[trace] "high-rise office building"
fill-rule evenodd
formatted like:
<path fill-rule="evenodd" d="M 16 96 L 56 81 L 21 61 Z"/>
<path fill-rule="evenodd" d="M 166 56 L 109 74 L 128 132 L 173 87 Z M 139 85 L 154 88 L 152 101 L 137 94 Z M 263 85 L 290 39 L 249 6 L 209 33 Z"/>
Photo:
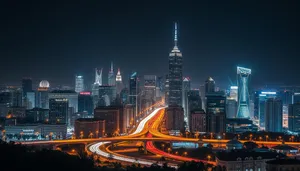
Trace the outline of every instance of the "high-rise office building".
<path fill-rule="evenodd" d="M 300 93 L 299 92 L 295 92 L 293 95 L 292 102 L 294 105 L 296 103 L 300 103 Z"/>
<path fill-rule="evenodd" d="M 116 76 L 116 89 L 117 95 L 121 95 L 120 94 L 123 88 L 122 76 L 121 75 L 120 70 L 119 68 Z"/>
<path fill-rule="evenodd" d="M 50 86 L 49 82 L 46 80 L 42 80 L 39 85 L 39 87 L 36 93 L 36 107 L 39 108 L 45 109 L 49 109 L 49 91 L 48 91 Z"/>
<path fill-rule="evenodd" d="M 60 123 L 67 124 L 68 120 L 68 111 L 69 103 L 68 99 L 64 98 L 50 98 L 49 101 L 49 119 L 50 123 L 54 124 L 56 123 Z"/>
<path fill-rule="evenodd" d="M 157 77 L 156 86 L 156 98 L 159 98 L 164 96 L 163 93 L 165 88 L 164 87 L 164 80 L 163 76 L 159 76 Z"/>
<path fill-rule="evenodd" d="M 124 116 L 124 126 L 126 130 L 126 132 L 135 126 L 136 122 L 136 117 L 134 113 L 134 106 L 131 104 L 126 104 L 124 107 L 123 116 L 124 114 L 123 118 Z"/>
<path fill-rule="evenodd" d="M 83 76 L 79 75 L 78 75 L 76 76 L 75 77 L 75 92 L 79 93 L 80 92 L 84 91 L 84 81 Z"/>
<path fill-rule="evenodd" d="M 123 109 L 122 107 L 114 106 L 108 106 L 106 107 L 98 107 L 95 109 L 94 110 L 94 118 L 105 120 L 105 130 L 108 135 L 112 135 L 116 133 L 122 133 L 126 131 L 124 128 L 123 119 Z"/>
<path fill-rule="evenodd" d="M 198 109 L 196 110 L 192 110 L 191 112 L 189 126 L 190 124 L 190 130 L 192 133 L 199 132 L 206 132 L 206 114 L 204 110 L 202 109 Z"/>
<path fill-rule="evenodd" d="M 238 87 L 236 86 L 231 86 L 230 89 L 230 98 L 234 99 L 234 100 L 238 101 Z"/>
<path fill-rule="evenodd" d="M 32 108 L 34 109 L 26 110 L 26 117 L 27 122 L 31 123 L 40 122 L 42 123 L 47 121 L 49 118 L 49 109 L 36 108 Z"/>
<path fill-rule="evenodd" d="M 128 104 L 129 102 L 129 89 L 127 88 L 123 88 L 120 94 L 120 95 L 121 104 L 125 105 L 123 104 Z"/>
<path fill-rule="evenodd" d="M 169 104 L 169 100 L 168 102 L 169 98 L 169 79 L 168 75 L 166 75 L 165 84 L 165 104 Z"/>
<path fill-rule="evenodd" d="M 226 116 L 227 114 L 226 118 L 236 118 L 237 110 L 237 101 L 233 98 L 229 97 L 231 98 L 227 98 L 226 107 Z"/>
<path fill-rule="evenodd" d="M 138 93 L 138 79 L 137 72 L 133 72 L 135 73 L 131 74 L 129 82 L 129 97 L 130 95 L 129 99 L 131 100 L 129 100 L 131 104 L 135 105 L 136 103 L 136 101 Z"/>
<path fill-rule="evenodd" d="M 288 105 L 293 103 L 293 97 L 294 93 L 292 91 L 288 90 L 284 90 L 279 92 L 280 99 L 282 99 L 283 105 L 289 106 Z"/>
<path fill-rule="evenodd" d="M 289 131 L 300 133 L 300 118 L 299 120 L 300 116 L 300 103 L 293 103 L 295 104 L 290 104 L 288 110 L 288 127 Z"/>
<path fill-rule="evenodd" d="M 102 69 L 97 69 L 96 67 L 95 72 L 95 81 L 93 85 L 92 86 L 92 95 L 94 96 L 98 96 L 99 94 L 98 95 L 99 91 L 99 86 L 103 85 L 102 84 Z"/>
<path fill-rule="evenodd" d="M 188 105 L 188 93 L 191 89 L 191 85 L 190 78 L 188 77 L 184 77 L 183 80 L 182 96 L 182 106 L 184 110 L 184 119 L 188 126 L 189 126 L 188 116 L 189 112 L 188 107 L 189 103 Z"/>
<path fill-rule="evenodd" d="M 55 90 L 49 93 L 49 99 L 58 99 L 56 98 L 68 99 L 68 105 L 69 107 L 73 107 L 75 113 L 78 112 L 78 94 L 73 90 Z"/>
<path fill-rule="evenodd" d="M 99 97 L 98 106 L 107 106 L 114 105 L 116 102 L 116 96 L 117 98 L 116 90 L 116 86 L 102 85 L 103 86 L 99 86 Z"/>
<path fill-rule="evenodd" d="M 188 120 L 185 120 L 187 128 L 190 128 L 190 122 L 189 118 L 191 117 L 190 114 L 191 116 L 191 111 L 195 110 L 199 110 L 202 109 L 202 101 L 200 95 L 199 90 L 195 89 L 193 90 L 191 90 L 187 92 L 187 98 L 186 111 L 185 115 L 186 113 L 186 118 L 184 118 Z"/>
<path fill-rule="evenodd" d="M 173 131 L 178 132 L 184 130 L 184 126 L 185 126 L 183 121 L 184 119 L 184 112 L 182 107 L 177 105 L 169 105 L 167 109 L 166 108 L 165 121 L 165 126 L 168 131 Z"/>
<path fill-rule="evenodd" d="M 116 79 L 114 73 L 113 62 L 111 62 L 111 66 L 108 74 L 108 85 L 113 86 L 115 86 L 116 82 Z"/>
<path fill-rule="evenodd" d="M 156 76 L 154 75 L 144 75 L 144 92 L 145 100 L 151 104 L 155 101 L 155 97 L 156 81 Z"/>
<path fill-rule="evenodd" d="M 205 94 L 211 93 L 215 92 L 215 81 L 211 78 L 213 77 L 208 77 L 206 81 L 205 82 Z"/>
<path fill-rule="evenodd" d="M 237 67 L 237 75 L 238 97 L 238 107 L 237 118 L 250 118 L 249 99 L 250 101 L 249 92 L 249 78 L 251 74 L 251 69 L 241 67 Z"/>
<path fill-rule="evenodd" d="M 33 88 L 32 90 L 32 79 L 30 78 L 23 78 L 22 81 L 22 86 L 23 98 L 25 98 L 27 94 L 27 92 L 32 92 Z"/>
<path fill-rule="evenodd" d="M 223 93 L 215 92 L 216 93 L 212 93 L 206 94 L 206 118 L 207 132 L 220 133 L 225 132 L 226 130 L 226 98 L 224 94 Z"/>
<path fill-rule="evenodd" d="M 30 92 L 27 92 L 26 95 L 26 108 L 28 109 L 32 109 L 36 107 L 35 101 L 36 103 L 36 97 L 35 99 L 36 96 L 34 91 Z"/>
<path fill-rule="evenodd" d="M 266 116 L 265 112 L 265 108 L 266 102 L 269 98 L 273 98 L 277 97 L 277 93 L 275 92 L 267 91 L 263 91 L 261 92 L 257 92 L 258 96 L 258 102 L 255 102 L 255 104 L 259 105 L 257 106 L 259 107 L 254 107 L 255 111 L 256 109 L 257 108 L 258 110 L 258 117 L 259 125 L 261 128 L 265 128 L 265 116 Z"/>
<path fill-rule="evenodd" d="M 93 99 L 91 93 L 92 92 L 80 92 L 78 96 L 78 112 L 86 112 L 90 115 L 94 114 L 93 113 L 94 108 Z"/>
<path fill-rule="evenodd" d="M 175 23 L 174 45 L 174 46 L 172 50 L 169 55 L 169 72 L 168 76 L 169 84 L 168 104 L 171 105 L 182 105 L 182 77 L 183 65 L 183 61 L 182 54 L 178 48 L 177 43 L 178 39 L 177 38 L 177 23 Z"/>
<path fill-rule="evenodd" d="M 283 116 L 282 114 L 283 110 L 283 105 L 281 100 L 276 98 L 269 98 L 265 103 L 265 130 L 269 132 L 282 132 L 282 128 L 283 120 L 282 122 Z"/>

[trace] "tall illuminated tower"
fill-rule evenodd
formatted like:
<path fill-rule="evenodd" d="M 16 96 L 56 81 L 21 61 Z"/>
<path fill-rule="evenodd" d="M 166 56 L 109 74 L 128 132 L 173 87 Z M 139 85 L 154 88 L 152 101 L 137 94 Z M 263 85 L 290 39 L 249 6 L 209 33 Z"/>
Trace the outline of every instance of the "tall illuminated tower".
<path fill-rule="evenodd" d="M 120 71 L 120 70 L 119 68 L 116 76 L 116 88 L 117 94 L 120 94 L 123 88 L 122 77 Z"/>
<path fill-rule="evenodd" d="M 75 78 L 75 92 L 79 93 L 80 92 L 84 91 L 84 81 L 83 76 L 79 75 L 76 75 Z"/>
<path fill-rule="evenodd" d="M 249 118 L 250 116 L 249 97 L 249 88 L 248 86 L 249 82 L 249 78 L 251 74 L 251 69 L 241 67 L 237 67 L 237 77 L 238 95 L 238 105 L 237 118 Z"/>
<path fill-rule="evenodd" d="M 102 69 L 97 69 L 96 67 L 95 72 L 95 80 L 94 84 L 99 86 L 102 85 Z"/>
<path fill-rule="evenodd" d="M 172 50 L 169 54 L 169 73 L 168 77 L 169 81 L 169 87 L 168 104 L 171 105 L 182 105 L 182 77 L 183 63 L 182 54 L 178 48 L 177 43 L 178 42 L 177 35 L 177 23 L 175 23 L 174 42 L 174 46 Z"/>
<path fill-rule="evenodd" d="M 110 70 L 108 74 L 108 85 L 113 86 L 117 83 L 115 82 L 116 80 L 114 75 L 113 62 L 111 62 L 111 66 Z"/>
<path fill-rule="evenodd" d="M 188 95 L 188 94 L 191 89 L 191 82 L 189 77 L 184 77 L 183 79 L 183 83 L 182 98 L 182 105 L 184 112 L 184 119 L 188 126 L 189 126 L 188 120 L 189 110 Z"/>

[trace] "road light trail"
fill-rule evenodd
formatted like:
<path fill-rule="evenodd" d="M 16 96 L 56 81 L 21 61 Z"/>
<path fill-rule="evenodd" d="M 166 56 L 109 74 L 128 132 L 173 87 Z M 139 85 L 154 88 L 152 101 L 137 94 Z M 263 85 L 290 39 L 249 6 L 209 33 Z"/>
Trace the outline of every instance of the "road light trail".
<path fill-rule="evenodd" d="M 133 163 L 139 163 L 143 165 L 151 165 L 156 162 L 154 161 L 146 160 L 136 159 L 126 156 L 118 155 L 114 155 L 114 154 L 103 151 L 100 148 L 100 146 L 111 143 L 109 142 L 98 142 L 100 143 L 93 144 L 88 147 L 88 148 L 91 152 L 107 158 L 110 158 L 121 161 Z M 165 107 L 160 107 L 162 108 L 155 109 L 153 112 L 140 122 L 138 126 L 134 132 L 127 137 L 132 137 L 137 136 L 140 132 L 144 131 L 145 127 L 150 119 L 154 117 L 158 112 L 159 111 Z M 178 167 L 171 164 L 169 164 L 169 166 L 177 168 Z"/>
<path fill-rule="evenodd" d="M 211 164 L 216 165 L 216 164 L 217 163 L 204 160 L 195 159 L 195 158 L 186 157 L 170 154 L 156 148 L 151 140 L 146 143 L 146 147 L 148 151 L 154 154 L 160 155 L 168 158 L 177 160 L 182 161 L 187 161 L 192 162 L 190 161 L 202 162 Z M 162 119 L 164 116 L 164 109 L 161 109 L 159 113 L 158 117 L 150 126 L 149 124 L 150 129 L 149 132 L 150 132 L 147 136 L 147 138 L 151 138 L 153 137 L 152 134 L 153 134 L 160 137 L 171 137 L 175 138 L 173 136 L 165 135 L 159 132 L 158 129 L 160 122 L 161 124 Z M 184 138 L 183 138 L 181 139 L 186 139 Z"/>

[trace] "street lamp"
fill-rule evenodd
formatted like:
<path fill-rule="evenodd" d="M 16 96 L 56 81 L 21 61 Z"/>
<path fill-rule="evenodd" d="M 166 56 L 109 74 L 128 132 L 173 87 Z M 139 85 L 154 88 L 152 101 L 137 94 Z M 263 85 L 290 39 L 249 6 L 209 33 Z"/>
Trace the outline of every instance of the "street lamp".
<path fill-rule="evenodd" d="M 186 155 L 189 153 L 185 152 L 183 154 L 184 156 L 188 156 Z"/>
<path fill-rule="evenodd" d="M 210 161 L 211 157 L 209 154 L 207 157 L 208 161 Z"/>
<path fill-rule="evenodd" d="M 170 153 L 171 152 L 171 148 L 168 148 L 168 152 Z"/>
<path fill-rule="evenodd" d="M 80 131 L 80 138 L 82 139 L 84 136 L 83 131 Z"/>
<path fill-rule="evenodd" d="M 163 144 L 161 144 L 162 149 L 164 152 L 164 149 L 165 145 Z"/>
<path fill-rule="evenodd" d="M 267 142 L 269 137 L 268 135 L 267 135 L 265 136 L 266 140 Z"/>

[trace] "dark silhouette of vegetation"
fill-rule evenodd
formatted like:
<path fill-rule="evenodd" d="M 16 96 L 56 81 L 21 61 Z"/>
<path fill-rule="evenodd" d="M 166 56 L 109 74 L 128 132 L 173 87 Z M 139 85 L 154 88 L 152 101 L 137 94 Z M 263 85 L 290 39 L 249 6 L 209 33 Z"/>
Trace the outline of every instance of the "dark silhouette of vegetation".
<path fill-rule="evenodd" d="M 243 145 L 246 149 L 251 150 L 256 149 L 254 148 L 258 148 L 258 144 L 254 143 L 256 142 L 249 141 L 247 143 L 246 141 Z"/>
<path fill-rule="evenodd" d="M 45 171 L 64 170 L 99 171 L 140 171 L 175 171 L 175 168 L 168 167 L 167 163 L 161 164 L 162 161 L 155 163 L 148 167 L 143 167 L 138 163 L 133 164 L 129 166 L 122 166 L 122 164 L 118 162 L 114 162 L 100 161 L 96 154 L 88 155 L 83 151 L 78 153 L 78 155 L 70 155 L 61 151 L 44 149 L 38 151 L 36 148 L 23 146 L 19 144 L 15 144 L 14 142 L 7 143 L 0 140 L 0 149 L 1 153 L 0 158 L 3 170 L 16 171 L 22 171 L 26 170 L 35 171 Z M 187 170 L 190 171 L 207 171 L 208 166 L 202 163 L 193 162 L 184 163 L 179 166 L 178 170 L 183 171 Z"/>

